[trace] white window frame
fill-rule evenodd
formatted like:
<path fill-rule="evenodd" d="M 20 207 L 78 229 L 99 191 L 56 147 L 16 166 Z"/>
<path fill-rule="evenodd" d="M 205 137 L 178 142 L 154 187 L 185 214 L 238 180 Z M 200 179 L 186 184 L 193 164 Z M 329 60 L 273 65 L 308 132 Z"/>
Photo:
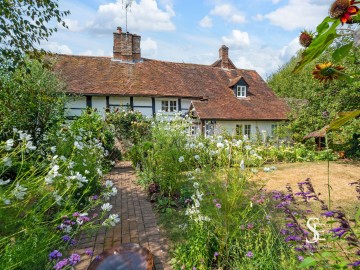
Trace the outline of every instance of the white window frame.
<path fill-rule="evenodd" d="M 244 133 L 243 134 L 247 136 L 249 139 L 251 135 L 251 125 L 250 124 L 246 124 L 245 126 L 244 124 Z"/>
<path fill-rule="evenodd" d="M 175 100 L 161 100 L 161 111 L 166 112 L 176 112 L 177 110 L 177 101 Z"/>
<path fill-rule="evenodd" d="M 240 98 L 245 98 L 247 93 L 246 93 L 247 91 L 247 87 L 243 85 L 237 85 L 236 92 L 237 97 Z"/>

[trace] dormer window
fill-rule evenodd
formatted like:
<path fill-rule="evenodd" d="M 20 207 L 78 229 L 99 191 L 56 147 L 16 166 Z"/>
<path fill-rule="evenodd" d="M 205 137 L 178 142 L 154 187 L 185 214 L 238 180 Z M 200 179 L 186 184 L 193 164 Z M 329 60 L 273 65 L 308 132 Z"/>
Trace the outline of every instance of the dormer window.
<path fill-rule="evenodd" d="M 245 98 L 246 96 L 246 86 L 241 85 L 237 85 L 236 92 L 237 97 L 240 98 Z"/>

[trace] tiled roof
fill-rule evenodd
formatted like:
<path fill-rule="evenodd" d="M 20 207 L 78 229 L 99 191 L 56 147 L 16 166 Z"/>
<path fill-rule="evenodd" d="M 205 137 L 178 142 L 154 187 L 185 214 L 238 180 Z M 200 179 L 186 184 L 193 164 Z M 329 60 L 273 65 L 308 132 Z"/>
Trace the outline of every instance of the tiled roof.
<path fill-rule="evenodd" d="M 115 61 L 108 57 L 73 56 L 67 55 L 57 55 L 57 61 L 54 69 L 68 85 L 68 92 L 78 94 L 93 95 L 150 96 L 183 97 L 198 100 L 204 97 L 208 98 L 208 102 L 198 101 L 192 102 L 200 118 L 207 119 L 286 119 L 287 108 L 284 102 L 278 99 L 256 71 L 239 69 L 226 70 L 216 67 L 203 65 L 169 62 L 145 59 L 141 62 L 135 63 L 126 63 Z M 246 99 L 237 99 L 229 86 L 234 79 L 242 77 L 249 86 Z"/>

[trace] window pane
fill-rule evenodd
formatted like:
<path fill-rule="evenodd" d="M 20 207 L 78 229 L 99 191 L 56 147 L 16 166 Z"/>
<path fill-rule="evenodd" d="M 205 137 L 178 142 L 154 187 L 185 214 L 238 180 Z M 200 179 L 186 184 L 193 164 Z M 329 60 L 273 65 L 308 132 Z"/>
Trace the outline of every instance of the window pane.
<path fill-rule="evenodd" d="M 162 101 L 162 111 L 168 112 L 168 108 L 169 110 L 168 105 L 168 101 Z"/>
<path fill-rule="evenodd" d="M 244 130 L 244 134 L 248 136 L 249 138 L 251 134 L 251 125 L 245 125 Z"/>

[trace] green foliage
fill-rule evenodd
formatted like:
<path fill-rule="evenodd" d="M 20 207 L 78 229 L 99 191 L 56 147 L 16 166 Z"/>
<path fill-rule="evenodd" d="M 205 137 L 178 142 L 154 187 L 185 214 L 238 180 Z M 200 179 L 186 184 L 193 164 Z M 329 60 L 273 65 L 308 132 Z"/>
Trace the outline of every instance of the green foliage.
<path fill-rule="evenodd" d="M 340 23 L 340 20 L 336 19 L 331 19 L 330 17 L 326 17 L 322 23 L 317 27 L 317 35 L 311 43 L 311 45 L 302 53 L 302 57 L 300 61 L 295 67 L 294 72 L 299 72 L 303 67 L 317 58 L 331 45 L 338 36 L 336 29 Z M 329 25 L 331 22 L 331 26 Z"/>
<path fill-rule="evenodd" d="M 37 44 L 44 40 L 47 40 L 53 33 L 57 31 L 57 27 L 51 27 L 49 24 L 54 20 L 58 23 L 66 27 L 65 23 L 61 18 L 71 13 L 68 11 L 60 11 L 58 7 L 58 1 L 56 0 L 35 1 L 31 0 L 7 0 L 1 1 L 0 16 L 0 63 L 1 61 L 0 69 L 6 67 L 11 70 L 15 70 L 15 68 L 18 64 L 25 65 L 24 56 L 26 54 L 34 58 L 39 58 L 45 51 L 41 49 L 38 49 Z"/>
<path fill-rule="evenodd" d="M 48 131 L 52 127 L 64 119 L 63 110 L 64 110 L 65 96 L 61 91 L 64 90 L 64 86 L 52 72 L 42 67 L 42 65 L 35 61 L 28 61 L 27 68 L 30 69 L 30 73 L 27 73 L 25 68 L 19 68 L 13 73 L 9 73 L 3 70 L 0 73 L 0 139 L 6 139 L 2 135 L 11 136 L 14 127 L 29 133 L 36 142 L 44 132 Z"/>
<path fill-rule="evenodd" d="M 42 140 L 34 147 L 31 135 L 16 128 L 11 137 L 4 141 L 0 141 L 0 269 L 53 269 L 55 262 L 49 262 L 49 253 L 55 249 L 66 255 L 71 247 L 71 240 L 65 241 L 61 238 L 66 235 L 74 241 L 81 231 L 97 229 L 101 221 L 106 218 L 105 210 L 96 218 L 91 218 L 88 213 L 103 200 L 117 193 L 110 183 L 103 187 L 100 181 L 103 174 L 108 170 L 110 162 L 107 158 L 107 151 L 103 144 L 112 145 L 110 141 L 104 139 L 106 124 L 101 120 L 101 116 L 94 113 L 84 113 L 82 116 L 56 130 L 43 134 Z M 110 222 L 105 220 L 105 225 Z"/>

